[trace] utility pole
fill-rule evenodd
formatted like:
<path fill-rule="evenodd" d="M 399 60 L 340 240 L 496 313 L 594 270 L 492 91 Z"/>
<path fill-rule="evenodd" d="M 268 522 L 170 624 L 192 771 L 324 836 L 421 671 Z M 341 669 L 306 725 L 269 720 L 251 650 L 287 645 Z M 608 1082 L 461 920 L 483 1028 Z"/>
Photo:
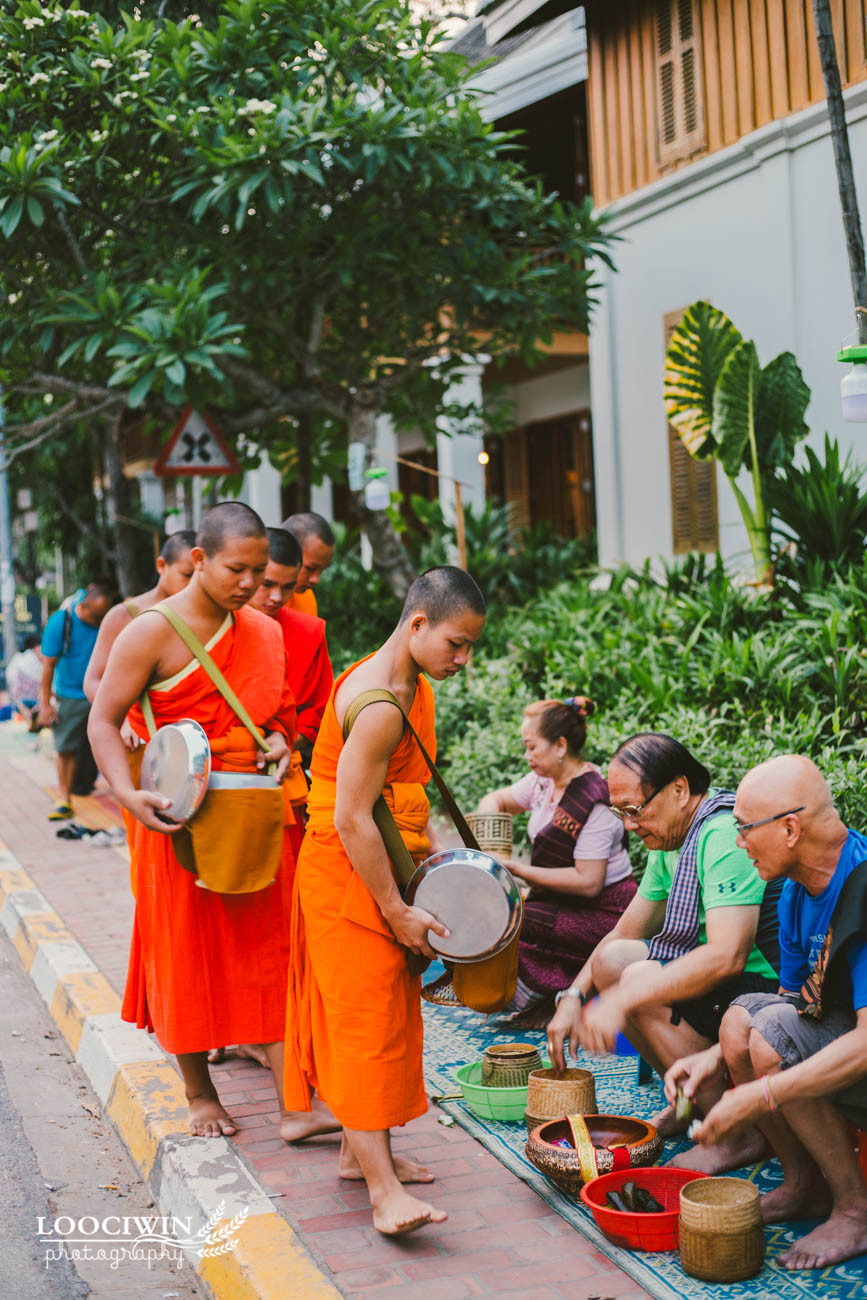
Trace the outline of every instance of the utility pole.
<path fill-rule="evenodd" d="M 831 128 L 831 134 L 857 324 L 860 344 L 867 344 L 867 268 L 865 264 L 865 250 L 851 155 L 839 67 L 837 57 L 829 0 L 813 0 L 813 10 Z"/>
<path fill-rule="evenodd" d="M 0 608 L 3 618 L 3 661 L 6 666 L 17 650 L 17 640 L 15 620 L 15 582 L 10 498 L 4 427 L 5 418 L 2 400 L 2 389 L 0 389 Z"/>

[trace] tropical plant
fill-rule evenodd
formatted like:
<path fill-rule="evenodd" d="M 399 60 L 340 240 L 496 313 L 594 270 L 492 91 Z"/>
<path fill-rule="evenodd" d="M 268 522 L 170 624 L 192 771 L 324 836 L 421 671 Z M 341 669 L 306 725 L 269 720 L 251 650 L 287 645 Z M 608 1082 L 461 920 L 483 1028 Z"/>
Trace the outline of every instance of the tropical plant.
<path fill-rule="evenodd" d="M 809 433 L 804 418 L 811 394 L 793 354 L 784 351 L 762 368 L 754 342 L 743 337 L 725 313 L 702 300 L 690 307 L 675 330 L 666 355 L 664 398 L 668 417 L 690 454 L 697 459 L 718 459 L 731 485 L 747 531 L 758 583 L 767 584 L 771 575 L 770 516 L 765 496 L 775 470 L 790 463 L 796 444 Z M 736 481 L 743 467 L 751 474 L 752 503 Z"/>
<path fill-rule="evenodd" d="M 864 481 L 864 467 L 857 463 L 851 451 L 842 458 L 838 443 L 825 434 L 823 459 L 809 446 L 805 447 L 806 464 L 788 465 L 770 482 L 767 500 L 778 522 L 778 531 L 782 539 L 797 543 L 795 557 L 800 570 L 814 559 L 833 565 L 840 565 L 862 558 L 867 540 L 867 492 Z"/>

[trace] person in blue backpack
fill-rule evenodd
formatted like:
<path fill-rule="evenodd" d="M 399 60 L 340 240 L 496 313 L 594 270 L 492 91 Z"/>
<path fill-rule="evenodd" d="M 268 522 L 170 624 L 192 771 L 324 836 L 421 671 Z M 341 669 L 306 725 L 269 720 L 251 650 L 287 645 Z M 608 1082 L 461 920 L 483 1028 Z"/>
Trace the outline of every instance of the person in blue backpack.
<path fill-rule="evenodd" d="M 97 638 L 99 626 L 108 610 L 117 602 L 118 594 L 110 582 L 94 581 L 73 598 L 68 607 L 59 609 L 47 620 L 42 637 L 43 668 L 38 707 L 39 723 L 53 728 L 57 761 L 59 801 L 48 814 L 49 820 L 67 820 L 72 818 L 71 793 L 79 750 L 86 737 L 90 705 L 83 688 L 84 677 Z"/>

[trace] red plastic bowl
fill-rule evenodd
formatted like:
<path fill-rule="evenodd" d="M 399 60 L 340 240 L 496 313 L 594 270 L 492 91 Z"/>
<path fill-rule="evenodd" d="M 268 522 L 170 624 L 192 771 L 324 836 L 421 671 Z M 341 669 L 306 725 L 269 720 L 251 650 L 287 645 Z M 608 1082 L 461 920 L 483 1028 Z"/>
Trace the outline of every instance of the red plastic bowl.
<path fill-rule="evenodd" d="M 598 1226 L 614 1244 L 631 1250 L 672 1251 L 678 1248 L 679 1197 L 681 1188 L 690 1182 L 709 1175 L 685 1169 L 664 1167 L 660 1168 L 638 1168 L 607 1173 L 591 1180 L 580 1189 L 580 1199 L 590 1210 Z M 605 1205 L 606 1196 L 611 1191 L 619 1192 L 623 1185 L 630 1181 L 647 1190 L 666 1209 L 660 1213 L 637 1213 L 616 1211 Z"/>

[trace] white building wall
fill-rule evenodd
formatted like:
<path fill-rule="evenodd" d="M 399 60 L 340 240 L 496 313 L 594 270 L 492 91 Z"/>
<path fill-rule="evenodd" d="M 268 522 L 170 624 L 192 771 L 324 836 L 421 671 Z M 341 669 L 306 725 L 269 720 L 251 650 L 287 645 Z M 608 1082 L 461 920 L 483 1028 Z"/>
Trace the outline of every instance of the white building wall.
<path fill-rule="evenodd" d="M 705 297 L 728 314 L 745 337 L 755 339 L 762 365 L 784 350 L 794 351 L 814 396 L 807 416 L 813 444 L 820 444 L 826 430 L 864 457 L 867 441 L 862 426 L 845 424 L 840 417 L 839 383 L 845 370 L 834 359 L 840 341 L 854 326 L 848 267 L 825 107 L 821 105 L 763 128 L 738 143 L 609 206 L 613 229 L 624 239 L 613 251 L 619 271 L 609 276 L 591 336 L 590 363 L 600 558 L 603 566 L 672 554 L 667 424 L 662 401 L 665 315 Z M 851 147 L 859 191 L 867 216 L 867 85 L 847 92 Z M 748 558 L 746 537 L 728 480 L 719 472 L 718 490 L 721 551 L 727 559 Z"/>

